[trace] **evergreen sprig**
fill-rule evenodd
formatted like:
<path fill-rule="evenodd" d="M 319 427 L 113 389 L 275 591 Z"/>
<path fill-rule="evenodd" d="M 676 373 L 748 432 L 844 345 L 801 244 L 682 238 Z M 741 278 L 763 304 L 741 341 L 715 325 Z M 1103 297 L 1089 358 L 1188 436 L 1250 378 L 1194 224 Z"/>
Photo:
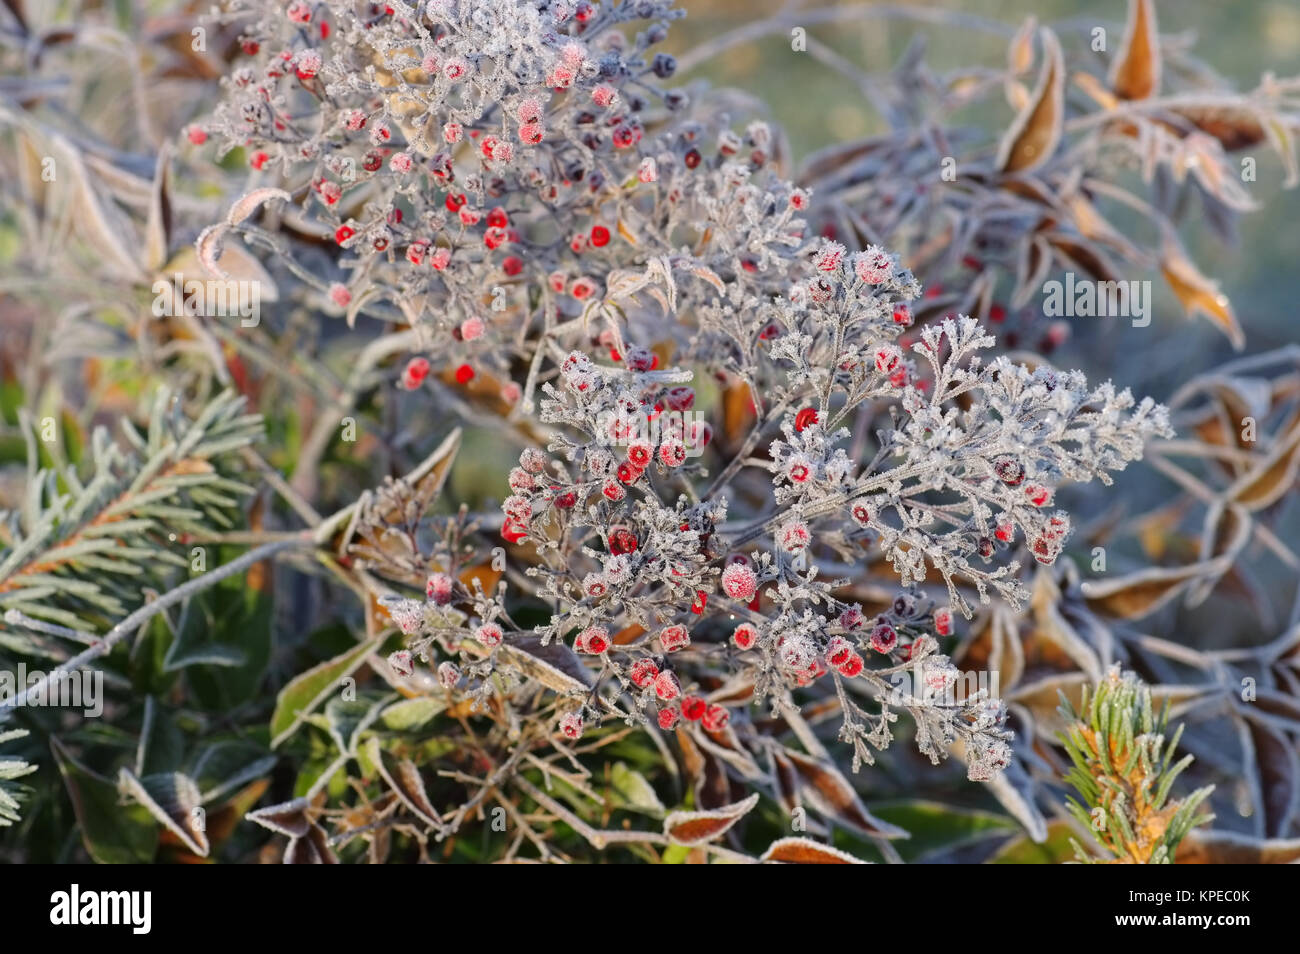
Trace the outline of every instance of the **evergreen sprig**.
<path fill-rule="evenodd" d="M 163 387 L 154 396 L 148 423 L 143 432 L 125 418 L 121 425 L 124 443 L 114 442 L 105 428 L 96 428 L 92 436 L 91 472 L 84 481 L 75 468 L 41 471 L 30 483 L 22 511 L 0 512 L 0 539 L 7 547 L 0 555 L 0 608 L 91 633 L 126 615 L 140 601 L 141 587 L 155 583 L 165 568 L 188 565 L 173 543 L 190 535 L 233 526 L 238 497 L 253 490 L 232 476 L 233 453 L 262 436 L 262 416 L 243 413 L 244 399 L 229 390 L 216 396 L 192 419 L 183 412 L 179 399 Z"/>
<path fill-rule="evenodd" d="M 1067 808 L 1076 819 L 1091 830 L 1098 845 L 1108 853 L 1108 857 L 1096 857 L 1072 841 L 1081 862 L 1148 864 L 1173 863 L 1179 843 L 1193 827 L 1211 821 L 1214 815 L 1196 812 L 1213 790 L 1213 785 L 1197 789 L 1185 798 L 1169 800 L 1174 779 L 1194 761 L 1190 753 L 1174 763 L 1173 759 L 1183 728 L 1181 724 L 1167 739 L 1168 700 L 1157 715 L 1153 710 L 1151 691 L 1135 674 L 1114 667 L 1090 696 L 1085 685 L 1078 713 L 1063 696 L 1059 710 L 1069 725 L 1060 737 L 1073 764 L 1064 777 L 1083 797 L 1083 803 L 1071 797 Z"/>
<path fill-rule="evenodd" d="M 36 771 L 37 767 L 18 757 L 0 755 L 0 827 L 9 826 L 20 820 L 18 796 L 20 792 L 20 786 L 14 784 L 14 780 Z M 0 731 L 0 745 L 29 734 L 24 730 Z"/>

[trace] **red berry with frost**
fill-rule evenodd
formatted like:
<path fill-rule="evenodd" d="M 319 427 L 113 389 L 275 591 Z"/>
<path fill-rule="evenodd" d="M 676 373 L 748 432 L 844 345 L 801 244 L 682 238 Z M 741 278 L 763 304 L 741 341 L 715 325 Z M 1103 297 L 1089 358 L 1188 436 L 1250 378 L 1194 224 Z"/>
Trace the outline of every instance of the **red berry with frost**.
<path fill-rule="evenodd" d="M 883 345 L 875 351 L 875 365 L 878 371 L 888 374 L 893 372 L 898 368 L 902 358 L 901 352 L 895 345 Z"/>
<path fill-rule="evenodd" d="M 410 676 L 414 670 L 414 665 L 412 653 L 407 650 L 402 650 L 391 653 L 388 657 L 388 662 L 392 670 L 399 676 Z"/>
<path fill-rule="evenodd" d="M 332 302 L 339 307 L 347 307 L 351 302 L 352 298 L 351 294 L 345 285 L 335 282 L 330 285 L 329 290 L 329 296 Z"/>
<path fill-rule="evenodd" d="M 674 673 L 666 670 L 660 673 L 655 679 L 654 684 L 656 696 L 663 701 L 672 701 L 680 695 L 680 684 Z"/>
<path fill-rule="evenodd" d="M 880 623 L 873 630 L 870 637 L 871 646 L 877 652 L 888 655 L 897 645 L 897 634 L 893 627 L 886 623 Z"/>
<path fill-rule="evenodd" d="M 559 728 L 562 734 L 567 738 L 576 740 L 583 735 L 584 721 L 580 712 L 569 712 L 562 716 L 559 722 Z"/>
<path fill-rule="evenodd" d="M 673 625 L 663 629 L 659 635 L 659 640 L 665 652 L 676 652 L 689 645 L 691 641 L 687 629 L 681 625 Z"/>
<path fill-rule="evenodd" d="M 674 706 L 670 706 L 660 710 L 657 717 L 658 724 L 661 729 L 667 731 L 673 729 L 677 724 L 680 718 L 679 710 Z"/>
<path fill-rule="evenodd" d="M 837 636 L 832 638 L 828 644 L 826 652 L 826 659 L 829 664 L 836 667 L 843 665 L 854 652 L 852 644 L 842 637 Z"/>
<path fill-rule="evenodd" d="M 629 670 L 629 678 L 639 689 L 645 689 L 654 684 L 660 672 L 657 666 L 652 659 L 643 658 L 636 661 Z"/>
<path fill-rule="evenodd" d="M 864 663 L 862 657 L 855 652 L 851 654 L 847 660 L 837 668 L 841 675 L 850 678 L 858 676 L 864 670 Z"/>
<path fill-rule="evenodd" d="M 722 582 L 724 590 L 729 597 L 747 603 L 753 598 L 757 590 L 757 577 L 753 569 L 748 566 L 740 564 L 731 564 L 722 572 Z"/>
<path fill-rule="evenodd" d="M 454 581 L 452 577 L 445 573 L 436 573 L 429 575 L 426 584 L 426 595 L 429 600 L 440 606 L 450 603 L 453 595 Z"/>
<path fill-rule="evenodd" d="M 686 448 L 682 442 L 673 440 L 665 443 L 660 447 L 659 456 L 664 465 L 670 467 L 676 467 L 684 464 L 687 458 Z"/>
<path fill-rule="evenodd" d="M 738 649 L 747 650 L 754 646 L 758 635 L 756 628 L 752 624 L 746 623 L 742 623 L 735 628 L 732 638 Z"/>
<path fill-rule="evenodd" d="M 1025 492 L 1026 496 L 1033 505 L 1037 507 L 1042 507 L 1050 504 L 1052 497 L 1052 492 L 1050 488 L 1037 484 L 1029 484 L 1025 486 Z"/>
<path fill-rule="evenodd" d="M 685 386 L 677 386 L 669 389 L 664 396 L 664 402 L 667 407 L 675 411 L 683 412 L 691 409 L 695 401 L 695 393 L 692 388 Z"/>
<path fill-rule="evenodd" d="M 607 651 L 611 644 L 608 630 L 601 626 L 592 626 L 583 630 L 575 639 L 574 648 L 577 652 L 592 655 L 599 655 Z"/>
<path fill-rule="evenodd" d="M 461 672 L 458 666 L 448 661 L 439 665 L 437 672 L 439 682 L 446 690 L 454 689 L 461 677 Z"/>
<path fill-rule="evenodd" d="M 818 412 L 812 408 L 803 408 L 797 414 L 795 420 L 795 428 L 797 432 L 802 432 L 808 427 L 818 422 Z"/>
<path fill-rule="evenodd" d="M 682 696 L 681 705 L 682 716 L 689 721 L 698 721 L 703 718 L 707 710 L 708 705 L 705 700 L 697 696 L 692 695 Z"/>
<path fill-rule="evenodd" d="M 483 645 L 489 648 L 494 648 L 502 643 L 504 635 L 502 628 L 497 623 L 483 623 L 475 631 L 475 638 Z"/>
<path fill-rule="evenodd" d="M 1017 486 L 1024 480 L 1024 468 L 1015 458 L 1004 455 L 995 459 L 993 466 L 996 476 L 1004 483 L 1009 486 Z"/>
<path fill-rule="evenodd" d="M 797 554 L 803 551 L 809 544 L 811 539 L 809 529 L 805 523 L 799 520 L 792 520 L 777 530 L 778 540 L 782 548 L 793 554 Z"/>
<path fill-rule="evenodd" d="M 724 707 L 716 704 L 708 706 L 702 718 L 702 725 L 705 730 L 711 732 L 720 732 L 726 727 L 729 721 L 729 711 Z"/>
<path fill-rule="evenodd" d="M 950 636 L 953 632 L 953 616 L 951 608 L 947 607 L 942 607 L 934 611 L 934 623 L 936 633 L 941 636 Z"/>

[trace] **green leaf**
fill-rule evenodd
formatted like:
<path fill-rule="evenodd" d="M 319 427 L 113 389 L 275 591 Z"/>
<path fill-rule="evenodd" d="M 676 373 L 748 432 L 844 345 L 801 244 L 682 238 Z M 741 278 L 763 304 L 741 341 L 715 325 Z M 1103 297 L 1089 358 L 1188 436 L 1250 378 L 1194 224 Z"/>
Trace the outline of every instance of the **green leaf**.
<path fill-rule="evenodd" d="M 615 806 L 661 818 L 666 814 L 666 810 L 653 788 L 643 775 L 623 762 L 617 762 L 611 770 L 611 800 Z"/>
<path fill-rule="evenodd" d="M 874 806 L 873 811 L 877 816 L 906 830 L 911 834 L 911 838 L 894 845 L 905 861 L 912 862 L 928 854 L 956 847 L 976 839 L 1000 832 L 1018 831 L 1019 827 L 1007 817 L 989 812 L 962 808 L 926 800 L 911 800 Z"/>
<path fill-rule="evenodd" d="M 381 637 L 377 636 L 352 648 L 339 656 L 308 669 L 285 685 L 277 697 L 276 705 L 270 724 L 273 749 L 297 729 L 305 715 L 309 714 L 331 694 L 337 691 L 340 680 L 360 667 L 367 654 L 377 646 Z"/>
<path fill-rule="evenodd" d="M 1071 842 L 1073 835 L 1069 826 L 1063 820 L 1049 823 L 1047 841 L 1040 843 L 1035 843 L 1027 837 L 1021 837 L 1005 845 L 989 862 L 996 864 L 1059 864 L 1075 860 L 1075 855 Z"/>
<path fill-rule="evenodd" d="M 351 754 L 355 749 L 358 736 L 376 720 L 383 708 L 392 698 L 392 693 L 385 693 L 377 697 L 373 694 L 363 694 L 355 700 L 347 700 L 339 697 L 331 698 L 324 708 L 330 735 L 341 754 Z"/>
<path fill-rule="evenodd" d="M 188 773 L 199 787 L 203 804 L 218 801 L 253 780 L 269 773 L 278 760 L 277 756 L 269 754 L 263 746 L 236 739 L 227 739 L 214 742 L 202 749 L 189 767 Z"/>
<path fill-rule="evenodd" d="M 385 727 L 394 731 L 412 731 L 422 727 L 446 709 L 446 702 L 445 698 L 423 697 L 399 700 L 384 709 L 380 718 Z"/>
<path fill-rule="evenodd" d="M 92 772 L 74 759 L 72 755 L 56 738 L 51 738 L 51 747 L 71 799 L 84 844 L 92 859 L 99 863 L 147 863 L 153 861 L 158 839 L 158 826 L 147 809 L 138 804 L 124 805 L 120 803 L 117 787 L 110 781 Z"/>
<path fill-rule="evenodd" d="M 168 713 L 162 710 L 155 697 L 149 696 L 145 698 L 144 717 L 137 753 L 135 775 L 142 776 L 173 771 L 178 767 L 183 756 L 184 742 L 182 734 Z"/>

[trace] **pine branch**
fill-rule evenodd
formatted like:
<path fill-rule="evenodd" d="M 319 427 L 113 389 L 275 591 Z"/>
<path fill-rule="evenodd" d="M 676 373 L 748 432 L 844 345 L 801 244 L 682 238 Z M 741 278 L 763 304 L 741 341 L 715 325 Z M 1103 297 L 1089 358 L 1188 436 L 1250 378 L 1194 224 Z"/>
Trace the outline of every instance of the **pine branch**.
<path fill-rule="evenodd" d="M 1063 696 L 1059 710 L 1069 725 L 1061 738 L 1074 766 L 1064 775 L 1084 799 L 1082 803 L 1071 798 L 1068 808 L 1074 817 L 1090 830 L 1109 857 L 1096 858 L 1074 843 L 1080 861 L 1137 864 L 1173 863 L 1180 840 L 1194 827 L 1212 821 L 1213 815 L 1196 813 L 1214 789 L 1212 785 L 1198 789 L 1183 799 L 1168 800 L 1174 779 L 1194 760 L 1190 754 L 1171 765 L 1182 730 L 1181 725 L 1167 741 L 1168 702 L 1158 715 L 1154 714 L 1150 689 L 1132 673 L 1122 673 L 1115 666 L 1089 699 L 1086 687 L 1077 714 Z"/>
<path fill-rule="evenodd" d="M 0 827 L 7 827 L 20 820 L 18 796 L 21 792 L 21 786 L 13 784 L 14 780 L 36 771 L 37 767 L 20 758 L 0 756 Z M 0 733 L 0 744 L 28 735 L 25 730 L 13 730 Z"/>
<path fill-rule="evenodd" d="M 243 399 L 232 392 L 222 392 L 190 420 L 181 412 L 179 400 L 162 387 L 153 401 L 148 427 L 143 434 L 127 420 L 121 423 L 126 446 L 113 442 L 105 428 L 96 428 L 92 438 L 92 472 L 84 482 L 75 469 L 39 472 L 30 483 L 23 510 L 1 515 L 0 537 L 8 548 L 0 553 L 0 609 L 13 610 L 83 632 L 95 632 L 140 604 L 144 587 L 158 584 L 168 566 L 184 570 L 188 562 L 169 545 L 180 539 L 234 526 L 239 498 L 253 489 L 230 475 L 237 452 L 262 436 L 261 415 L 243 414 Z"/>

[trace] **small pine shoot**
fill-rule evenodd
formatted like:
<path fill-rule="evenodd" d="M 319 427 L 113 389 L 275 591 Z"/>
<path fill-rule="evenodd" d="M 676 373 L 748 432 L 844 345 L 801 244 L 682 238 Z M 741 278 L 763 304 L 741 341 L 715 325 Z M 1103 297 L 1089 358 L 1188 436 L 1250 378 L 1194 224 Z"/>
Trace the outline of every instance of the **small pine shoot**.
<path fill-rule="evenodd" d="M 1213 815 L 1196 813 L 1214 789 L 1212 785 L 1198 789 L 1183 799 L 1169 799 L 1174 780 L 1194 759 L 1189 753 L 1174 764 L 1173 760 L 1183 728 L 1181 724 L 1167 740 L 1168 701 L 1156 716 L 1150 690 L 1135 674 L 1113 667 L 1090 697 L 1085 685 L 1078 713 L 1063 696 L 1059 710 L 1069 726 L 1060 737 L 1073 764 L 1064 777 L 1082 795 L 1082 803 L 1071 797 L 1067 806 L 1074 818 L 1091 830 L 1104 855 L 1098 857 L 1072 840 L 1076 854 L 1083 863 L 1173 864 L 1179 844 L 1192 828 L 1213 820 Z"/>

